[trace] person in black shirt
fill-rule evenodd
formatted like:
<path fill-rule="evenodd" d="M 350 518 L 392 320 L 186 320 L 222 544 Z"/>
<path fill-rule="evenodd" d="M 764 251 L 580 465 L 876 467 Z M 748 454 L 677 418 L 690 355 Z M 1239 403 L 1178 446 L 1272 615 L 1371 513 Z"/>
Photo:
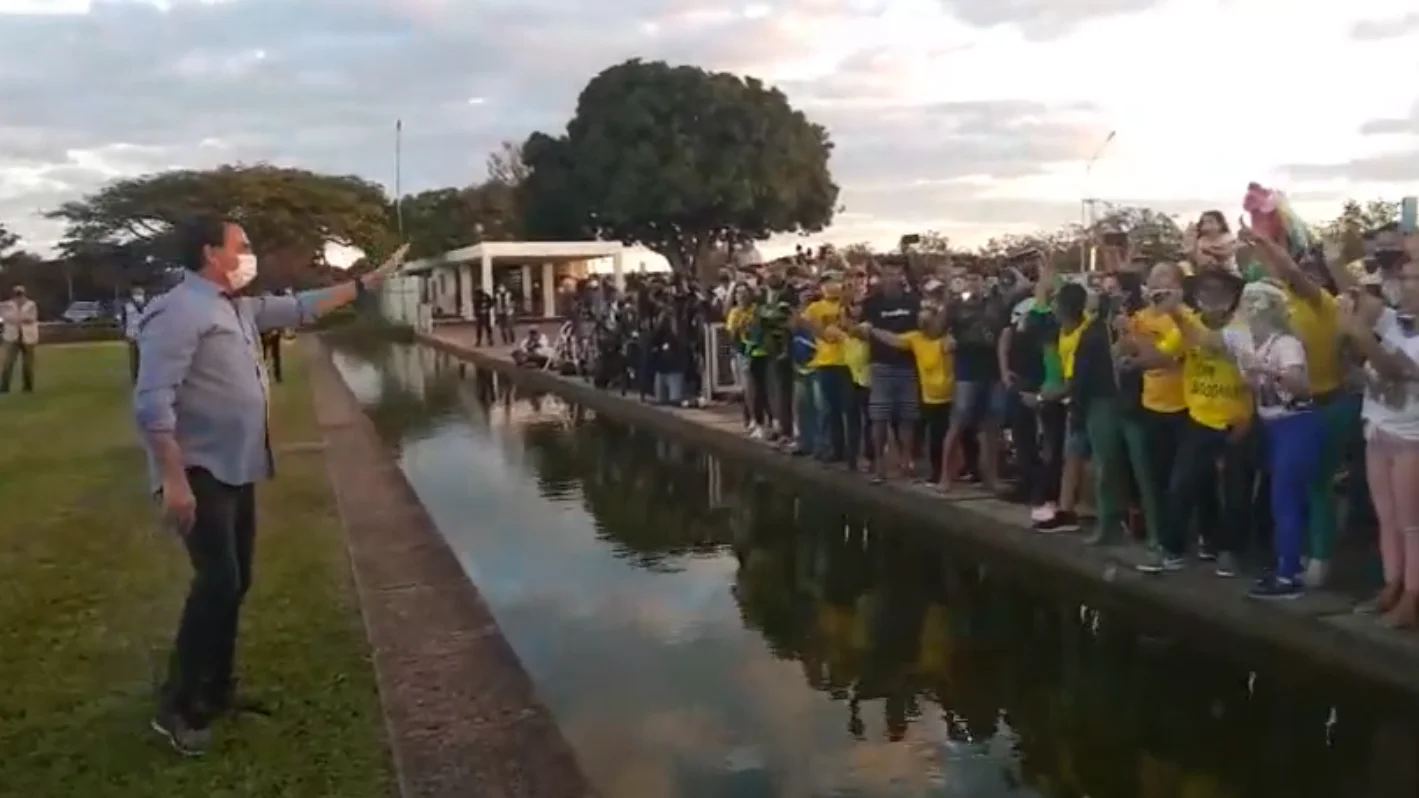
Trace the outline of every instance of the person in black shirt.
<path fill-rule="evenodd" d="M 914 357 L 911 353 L 872 338 L 869 342 L 870 373 L 869 416 L 872 426 L 872 442 L 875 450 L 876 482 L 886 477 L 886 449 L 890 430 L 898 425 L 899 465 L 904 466 L 914 460 L 911 428 L 918 416 L 919 389 Z M 917 329 L 921 307 L 919 297 L 905 293 L 903 269 L 897 264 L 883 263 L 877 287 L 863 302 L 863 322 L 871 327 L 900 335 Z"/>
<path fill-rule="evenodd" d="M 492 319 L 494 311 L 494 299 L 489 293 L 481 288 L 473 290 L 473 307 L 475 326 L 475 347 L 493 343 Z"/>
<path fill-rule="evenodd" d="M 956 342 L 955 365 L 956 388 L 950 429 L 945 443 L 948 462 L 965 436 L 974 434 L 978 442 L 978 474 L 988 489 L 996 488 L 1001 420 L 1005 410 L 1005 392 L 1000 380 L 998 342 L 1001 331 L 1008 323 L 1009 310 L 1002 295 L 988 289 L 981 275 L 974 273 L 967 277 L 965 289 L 958 295 L 953 313 L 952 334 Z M 943 475 L 942 486 L 949 490 L 951 477 L 949 470 Z"/>
<path fill-rule="evenodd" d="M 1039 323 L 1039 318 L 1051 316 L 1044 312 L 1037 312 L 1037 301 L 1030 286 L 1020 286 L 1015 295 L 1008 323 L 1002 331 L 997 351 L 1002 384 L 1006 392 L 1005 423 L 1009 425 L 1014 450 L 1017 481 L 1009 499 L 1018 503 L 1032 502 L 1041 492 L 1040 485 L 1046 478 L 1045 459 L 1041 456 L 1040 437 L 1041 432 L 1038 395 L 1044 382 L 1044 348 L 1049 336 L 1055 335 L 1053 325 Z M 1021 296 L 1020 290 L 1031 292 Z"/>
<path fill-rule="evenodd" d="M 685 401 L 685 374 L 691 364 L 691 351 L 684 332 L 683 322 L 677 316 L 673 308 L 665 307 L 651 330 L 648 342 L 649 349 L 648 356 L 650 368 L 653 374 L 653 395 L 656 403 L 669 406 L 681 406 Z"/>

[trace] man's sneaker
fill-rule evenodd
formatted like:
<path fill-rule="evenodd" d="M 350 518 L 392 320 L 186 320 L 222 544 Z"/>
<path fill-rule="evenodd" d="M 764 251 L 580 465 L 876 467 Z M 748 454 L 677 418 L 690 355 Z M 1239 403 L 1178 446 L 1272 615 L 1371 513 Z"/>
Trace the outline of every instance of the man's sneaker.
<path fill-rule="evenodd" d="M 1255 583 L 1248 594 L 1252 598 L 1266 600 L 1287 600 L 1299 598 L 1304 594 L 1304 587 L 1299 579 L 1289 579 L 1277 576 L 1273 574 L 1268 574 Z"/>
<path fill-rule="evenodd" d="M 1071 511 L 1058 511 L 1046 520 L 1033 522 L 1032 528 L 1037 532 L 1050 534 L 1064 532 L 1077 532 L 1080 527 L 1078 519 Z"/>
<path fill-rule="evenodd" d="M 1142 562 L 1136 565 L 1136 570 L 1142 573 L 1158 574 L 1181 571 L 1185 566 L 1185 561 L 1182 557 L 1159 552 L 1150 555 Z"/>
<path fill-rule="evenodd" d="M 1215 559 L 1215 574 L 1220 577 L 1228 578 L 1237 576 L 1239 572 L 1239 566 L 1236 556 L 1229 552 L 1220 552 Z"/>
<path fill-rule="evenodd" d="M 1206 544 L 1199 543 L 1197 554 L 1198 559 L 1205 562 L 1211 562 L 1218 560 L 1218 553 Z"/>
<path fill-rule="evenodd" d="M 1048 521 L 1055 517 L 1058 511 L 1055 505 L 1051 503 L 1047 503 L 1036 507 L 1033 507 L 1030 514 L 1032 523 L 1036 523 Z"/>
<path fill-rule="evenodd" d="M 748 432 L 749 437 L 754 440 L 761 440 L 765 439 L 765 431 L 758 425 L 751 425 Z"/>
<path fill-rule="evenodd" d="M 151 728 L 165 738 L 176 752 L 184 756 L 195 757 L 205 754 L 211 743 L 211 728 L 206 726 L 199 727 L 189 722 L 178 712 L 171 710 L 161 710 L 150 722 Z"/>

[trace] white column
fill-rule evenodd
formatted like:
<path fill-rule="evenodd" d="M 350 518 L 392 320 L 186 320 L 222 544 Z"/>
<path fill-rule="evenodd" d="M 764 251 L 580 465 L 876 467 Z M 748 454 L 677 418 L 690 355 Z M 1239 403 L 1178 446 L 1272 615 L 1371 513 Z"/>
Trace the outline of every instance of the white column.
<path fill-rule="evenodd" d="M 533 306 L 533 294 L 532 290 L 533 272 L 532 268 L 530 264 L 523 264 L 521 268 L 522 273 L 521 286 L 521 293 L 520 300 L 522 304 L 522 312 L 525 314 L 531 314 Z"/>
<path fill-rule="evenodd" d="M 621 250 L 614 255 L 612 261 L 613 283 L 618 292 L 624 291 L 626 286 L 623 257 L 625 250 Z"/>
<path fill-rule="evenodd" d="M 556 315 L 556 303 L 555 264 L 551 262 L 544 262 L 542 266 L 543 315 L 550 317 Z"/>
<path fill-rule="evenodd" d="M 481 258 L 481 288 L 490 295 L 494 292 L 494 285 L 492 257 L 488 252 L 483 252 Z"/>
<path fill-rule="evenodd" d="M 460 314 L 464 320 L 472 321 L 474 317 L 473 305 L 472 301 L 474 286 L 472 269 L 471 265 L 461 264 L 453 267 L 459 270 L 459 285 L 460 289 L 459 294 Z"/>

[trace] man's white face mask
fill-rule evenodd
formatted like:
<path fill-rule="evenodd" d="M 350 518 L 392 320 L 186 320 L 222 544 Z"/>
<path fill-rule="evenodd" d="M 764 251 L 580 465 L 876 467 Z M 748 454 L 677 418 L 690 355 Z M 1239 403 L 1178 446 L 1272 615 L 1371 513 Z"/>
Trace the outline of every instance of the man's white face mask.
<path fill-rule="evenodd" d="M 145 295 L 144 291 L 140 290 L 135 290 L 131 292 L 133 300 L 140 303 L 144 301 Z"/>
<path fill-rule="evenodd" d="M 238 291 L 245 287 L 253 281 L 257 275 L 258 269 L 258 261 L 256 255 L 248 253 L 238 256 L 237 268 L 230 273 L 231 290 Z"/>

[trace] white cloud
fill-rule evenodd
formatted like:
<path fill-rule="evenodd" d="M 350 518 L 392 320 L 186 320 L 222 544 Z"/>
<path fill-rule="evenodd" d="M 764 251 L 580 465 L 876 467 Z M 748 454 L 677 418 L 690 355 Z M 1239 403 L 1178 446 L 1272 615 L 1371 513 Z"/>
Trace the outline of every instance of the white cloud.
<path fill-rule="evenodd" d="M 704 0 L 635 0 L 610 6 L 555 0 L 173 0 L 169 2 L 0 0 L 0 219 L 41 247 L 59 232 L 37 214 L 117 177 L 160 168 L 263 160 L 392 181 L 393 120 L 404 119 L 404 186 L 416 190 L 475 179 L 496 142 L 563 125 L 584 82 L 601 68 L 634 55 L 750 72 L 773 81 L 835 135 L 834 167 L 847 209 L 826 238 L 890 243 L 907 230 L 935 227 L 964 242 L 1075 220 L 1083 195 L 1149 203 L 1185 214 L 1207 207 L 1234 208 L 1246 181 L 1271 180 L 1303 197 L 1302 210 L 1329 214 L 1344 196 L 1396 195 L 1419 174 L 1419 123 L 1414 89 L 1397 76 L 1416 74 L 1419 38 L 1409 0 L 1362 0 L 1302 7 L 1275 0 L 794 0 L 717 5 Z M 1086 177 L 1084 165 L 1110 129 L 1118 135 Z"/>

